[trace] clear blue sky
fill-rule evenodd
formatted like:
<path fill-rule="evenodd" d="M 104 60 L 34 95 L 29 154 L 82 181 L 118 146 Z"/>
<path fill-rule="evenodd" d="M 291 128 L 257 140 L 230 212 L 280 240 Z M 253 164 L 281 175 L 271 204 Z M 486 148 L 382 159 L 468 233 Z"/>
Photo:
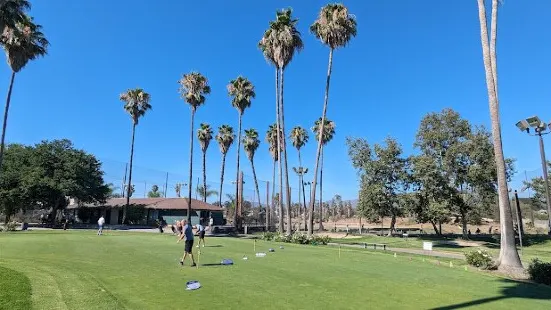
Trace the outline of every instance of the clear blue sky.
<path fill-rule="evenodd" d="M 237 113 L 231 106 L 225 87 L 228 81 L 241 73 L 256 85 L 257 98 L 244 116 L 244 128 L 255 127 L 264 135 L 268 125 L 274 121 L 274 69 L 267 64 L 256 44 L 278 8 L 293 7 L 305 45 L 304 51 L 296 56 L 286 72 L 285 94 L 286 124 L 289 131 L 295 124 L 310 128 L 322 109 L 328 52 L 307 30 L 326 1 L 244 1 L 152 1 L 148 0 L 86 1 L 47 0 L 33 2 L 32 14 L 41 25 L 52 44 L 48 56 L 30 64 L 16 77 L 7 136 L 8 142 L 35 143 L 43 139 L 67 138 L 105 161 L 108 178 L 122 178 L 124 165 L 108 164 L 128 162 L 131 122 L 118 98 L 119 93 L 129 88 L 142 87 L 151 94 L 153 109 L 141 121 L 137 131 L 135 161 L 136 166 L 186 176 L 188 168 L 189 108 L 179 97 L 176 82 L 182 74 L 196 69 L 209 77 L 212 93 L 197 113 L 196 124 L 209 121 L 215 128 L 225 123 L 237 126 Z M 357 0 L 344 2 L 358 19 L 358 35 L 348 47 L 335 52 L 328 116 L 337 123 L 337 136 L 325 149 L 324 197 L 338 193 L 351 200 L 357 196 L 357 177 L 348 160 L 344 139 L 348 136 L 363 137 L 372 142 L 381 142 L 387 134 L 397 137 L 409 155 L 420 119 L 426 113 L 451 107 L 475 124 L 489 124 L 488 104 L 481 53 L 477 6 L 475 0 L 449 1 L 436 0 L 410 1 Z M 551 0 L 520 1 L 506 0 L 500 11 L 498 46 L 499 83 L 505 156 L 516 158 L 518 171 L 534 171 L 540 167 L 537 139 L 518 132 L 514 125 L 519 118 L 538 114 L 546 120 L 551 120 L 550 101 L 551 42 L 548 32 L 551 27 Z M 263 180 L 271 180 L 271 160 L 265 143 L 256 156 L 258 177 Z M 208 179 L 219 180 L 220 155 L 217 145 L 213 143 L 208 152 Z M 235 148 L 228 153 L 226 183 L 235 178 Z M 311 142 L 303 151 L 305 166 L 312 168 L 315 148 Z M 1 84 L 7 92 L 9 70 L 5 64 L 0 71 Z M 198 177 L 201 170 L 200 151 L 196 146 L 194 171 Z M 291 147 L 289 154 L 290 166 L 297 166 L 296 152 Z M 243 153 L 242 165 L 246 174 L 251 175 L 250 165 Z M 151 177 L 144 173 L 136 178 L 146 180 Z M 297 184 L 295 175 L 290 182 Z M 518 188 L 518 175 L 514 186 Z"/>

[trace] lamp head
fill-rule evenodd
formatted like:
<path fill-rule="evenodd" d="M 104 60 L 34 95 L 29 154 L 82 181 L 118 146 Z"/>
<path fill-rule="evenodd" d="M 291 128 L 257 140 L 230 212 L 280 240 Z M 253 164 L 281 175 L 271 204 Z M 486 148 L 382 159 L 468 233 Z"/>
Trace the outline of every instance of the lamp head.
<path fill-rule="evenodd" d="M 526 121 L 529 125 L 530 127 L 537 128 L 541 126 L 542 122 L 539 118 L 538 116 L 534 116 L 527 118 Z"/>
<path fill-rule="evenodd" d="M 526 120 L 522 120 L 516 123 L 516 127 L 521 131 L 524 131 L 529 132 L 529 124 Z"/>

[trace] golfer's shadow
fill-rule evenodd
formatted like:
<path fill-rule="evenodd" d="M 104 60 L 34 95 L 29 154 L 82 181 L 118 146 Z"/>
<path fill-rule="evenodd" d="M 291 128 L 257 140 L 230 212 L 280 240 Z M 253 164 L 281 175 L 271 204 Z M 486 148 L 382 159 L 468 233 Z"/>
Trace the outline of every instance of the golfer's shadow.
<path fill-rule="evenodd" d="M 209 267 L 220 266 L 224 266 L 223 264 L 219 263 L 208 263 L 206 264 L 201 264 L 198 266 L 203 267 Z"/>
<path fill-rule="evenodd" d="M 208 245 L 210 246 L 206 246 L 204 247 L 211 248 L 219 248 L 224 246 L 222 245 Z"/>

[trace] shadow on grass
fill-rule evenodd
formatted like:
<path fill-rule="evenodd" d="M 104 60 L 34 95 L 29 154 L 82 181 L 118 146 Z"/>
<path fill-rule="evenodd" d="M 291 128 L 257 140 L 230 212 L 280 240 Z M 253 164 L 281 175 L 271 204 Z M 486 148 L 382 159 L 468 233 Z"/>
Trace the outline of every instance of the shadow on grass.
<path fill-rule="evenodd" d="M 211 248 L 219 248 L 224 246 L 222 245 L 208 245 L 210 246 L 206 246 L 204 247 Z"/>
<path fill-rule="evenodd" d="M 499 280 L 505 285 L 501 290 L 501 295 L 492 297 L 484 298 L 467 302 L 451 305 L 440 307 L 432 308 L 432 310 L 446 310 L 459 309 L 481 305 L 496 301 L 512 298 L 533 299 L 537 299 L 551 301 L 551 287 L 543 285 L 513 281 L 508 279 Z"/>
<path fill-rule="evenodd" d="M 32 292 L 30 281 L 25 275 L 19 272 L 6 268 L 0 266 L 0 309 L 10 309 L 14 310 L 19 309 L 32 309 L 31 290 Z"/>
<path fill-rule="evenodd" d="M 223 266 L 233 266 L 231 265 L 226 265 L 219 263 L 209 263 L 205 264 L 201 264 L 198 266 L 203 267 L 208 267 Z"/>

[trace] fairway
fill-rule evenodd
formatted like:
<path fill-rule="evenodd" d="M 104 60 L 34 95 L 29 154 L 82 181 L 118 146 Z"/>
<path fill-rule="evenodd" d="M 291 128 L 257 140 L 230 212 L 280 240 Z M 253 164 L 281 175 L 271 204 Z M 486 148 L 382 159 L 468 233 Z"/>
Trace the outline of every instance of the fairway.
<path fill-rule="evenodd" d="M 183 250 L 183 244 L 176 244 L 176 237 L 166 234 L 119 232 L 108 231 L 102 236 L 98 236 L 92 231 L 35 231 L 33 232 L 0 234 L 0 259 L 1 309 L 27 309 L 31 302 L 34 309 L 174 309 L 206 307 L 216 309 L 427 309 L 435 308 L 454 309 L 472 306 L 488 309 L 516 308 L 521 309 L 551 309 L 551 288 L 539 285 L 523 284 L 473 271 L 466 271 L 461 267 L 450 268 L 444 261 L 440 266 L 417 258 L 411 261 L 407 256 L 394 257 L 384 253 L 352 250 L 342 251 L 340 259 L 336 248 L 283 244 L 284 249 L 279 248 L 280 244 L 257 241 L 257 251 L 267 252 L 270 247 L 276 250 L 263 258 L 255 258 L 252 240 L 229 238 L 207 238 L 207 247 L 202 250 L 199 268 L 181 267 L 178 262 Z M 185 291 L 185 283 L 190 280 L 199 280 L 203 287 L 195 291 Z M 236 263 L 232 266 L 216 266 L 224 258 L 231 258 Z M 241 260 L 245 254 L 249 260 Z"/>

